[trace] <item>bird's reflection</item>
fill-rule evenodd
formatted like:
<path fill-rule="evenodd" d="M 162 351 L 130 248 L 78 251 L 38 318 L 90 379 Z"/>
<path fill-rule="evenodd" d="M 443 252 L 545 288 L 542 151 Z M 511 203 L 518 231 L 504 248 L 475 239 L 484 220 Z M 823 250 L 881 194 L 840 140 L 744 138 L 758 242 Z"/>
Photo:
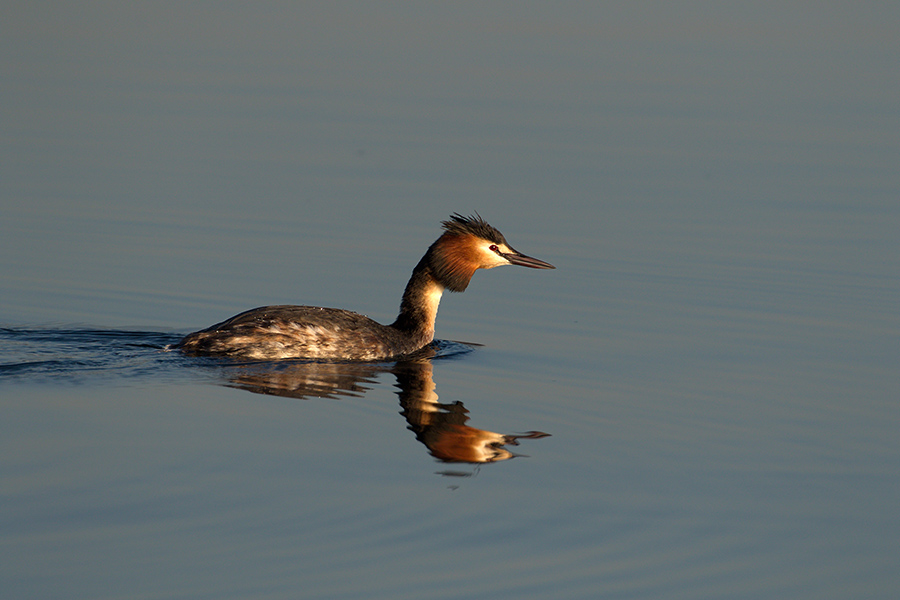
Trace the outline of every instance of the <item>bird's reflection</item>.
<path fill-rule="evenodd" d="M 376 383 L 379 375 L 388 372 L 395 374 L 402 415 L 420 442 L 425 445 L 432 456 L 444 463 L 466 463 L 479 464 L 507 460 L 518 455 L 507 447 L 518 445 L 518 439 L 534 439 L 549 436 L 542 432 L 532 431 L 521 434 L 501 434 L 468 426 L 469 412 L 462 402 L 440 403 L 433 378 L 433 360 L 439 351 L 434 347 L 428 347 L 413 357 L 396 363 L 344 363 L 288 362 L 246 363 L 229 365 L 225 370 L 225 385 L 255 393 L 295 398 L 320 398 L 361 397 Z M 447 471 L 444 475 L 458 475 Z"/>

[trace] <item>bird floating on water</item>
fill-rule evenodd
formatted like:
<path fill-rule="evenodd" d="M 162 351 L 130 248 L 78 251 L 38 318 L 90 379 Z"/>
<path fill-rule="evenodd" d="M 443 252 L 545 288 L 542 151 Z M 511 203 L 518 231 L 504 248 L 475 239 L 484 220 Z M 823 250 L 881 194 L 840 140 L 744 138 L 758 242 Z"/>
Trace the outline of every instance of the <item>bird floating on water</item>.
<path fill-rule="evenodd" d="M 488 269 L 509 264 L 538 269 L 555 269 L 553 265 L 521 253 L 512 248 L 500 232 L 476 214 L 468 217 L 456 214 L 442 224 L 444 232 L 428 249 L 413 271 L 402 298 L 399 315 L 391 325 L 383 325 L 363 315 L 342 309 L 286 305 L 260 307 L 239 314 L 227 320 L 186 336 L 174 347 L 188 354 L 225 356 L 266 360 L 291 358 L 370 361 L 404 356 L 419 350 L 432 342 L 438 306 L 444 289 L 463 293 L 477 269 Z"/>

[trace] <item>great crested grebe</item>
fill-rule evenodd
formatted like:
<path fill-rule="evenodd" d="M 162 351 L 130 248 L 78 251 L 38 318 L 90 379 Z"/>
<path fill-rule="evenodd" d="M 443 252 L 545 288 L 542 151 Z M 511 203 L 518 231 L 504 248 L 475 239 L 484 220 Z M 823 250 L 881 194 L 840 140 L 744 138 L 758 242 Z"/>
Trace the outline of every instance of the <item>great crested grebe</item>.
<path fill-rule="evenodd" d="M 555 269 L 553 265 L 518 252 L 511 247 L 500 232 L 476 214 L 468 217 L 453 213 L 450 220 L 442 222 L 444 232 L 430 247 L 414 269 L 404 292 L 398 318 L 386 327 L 363 315 L 342 309 L 284 305 L 260 307 L 238 314 L 230 319 L 184 337 L 175 347 L 188 354 L 229 356 L 263 360 L 293 358 L 348 360 L 379 360 L 409 354 L 433 342 L 436 315 L 443 290 L 463 293 L 476 269 L 488 269 L 509 264 L 541 269 Z"/>

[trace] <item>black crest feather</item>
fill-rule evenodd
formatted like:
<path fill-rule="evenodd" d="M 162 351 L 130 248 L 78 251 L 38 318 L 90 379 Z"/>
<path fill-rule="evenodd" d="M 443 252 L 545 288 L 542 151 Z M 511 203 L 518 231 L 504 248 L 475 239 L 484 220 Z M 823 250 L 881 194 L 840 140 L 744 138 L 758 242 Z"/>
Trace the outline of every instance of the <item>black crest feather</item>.
<path fill-rule="evenodd" d="M 458 213 L 452 214 L 450 220 L 441 222 L 443 227 L 448 233 L 458 235 L 469 234 L 477 236 L 497 244 L 505 244 L 507 243 L 502 233 L 482 219 L 480 215 L 476 212 L 474 216 L 464 216 Z"/>

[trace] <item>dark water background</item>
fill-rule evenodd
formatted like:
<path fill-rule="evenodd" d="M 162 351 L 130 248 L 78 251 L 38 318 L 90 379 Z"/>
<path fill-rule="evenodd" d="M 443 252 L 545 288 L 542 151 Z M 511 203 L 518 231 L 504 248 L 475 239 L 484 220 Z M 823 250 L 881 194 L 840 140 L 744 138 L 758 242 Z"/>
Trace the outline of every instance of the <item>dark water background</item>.
<path fill-rule="evenodd" d="M 652 3 L 570 5 L 521 3 L 422 6 L 415 4 L 100 4 L 51 7 L 20 3 L 1 8 L 0 231 L 0 580 L 9 598 L 834 598 L 895 598 L 900 587 L 900 406 L 900 236 L 900 80 L 897 76 L 899 7 L 893 2 L 760 4 Z M 555 272 L 510 268 L 477 273 L 465 294 L 445 294 L 438 321 L 435 355 L 395 364 L 245 363 L 186 357 L 163 349 L 184 334 L 258 305 L 289 303 L 343 307 L 389 323 L 409 273 L 450 213 L 477 211 L 522 251 L 557 265 Z M 461 452 L 472 439 L 483 442 L 481 462 Z"/>

